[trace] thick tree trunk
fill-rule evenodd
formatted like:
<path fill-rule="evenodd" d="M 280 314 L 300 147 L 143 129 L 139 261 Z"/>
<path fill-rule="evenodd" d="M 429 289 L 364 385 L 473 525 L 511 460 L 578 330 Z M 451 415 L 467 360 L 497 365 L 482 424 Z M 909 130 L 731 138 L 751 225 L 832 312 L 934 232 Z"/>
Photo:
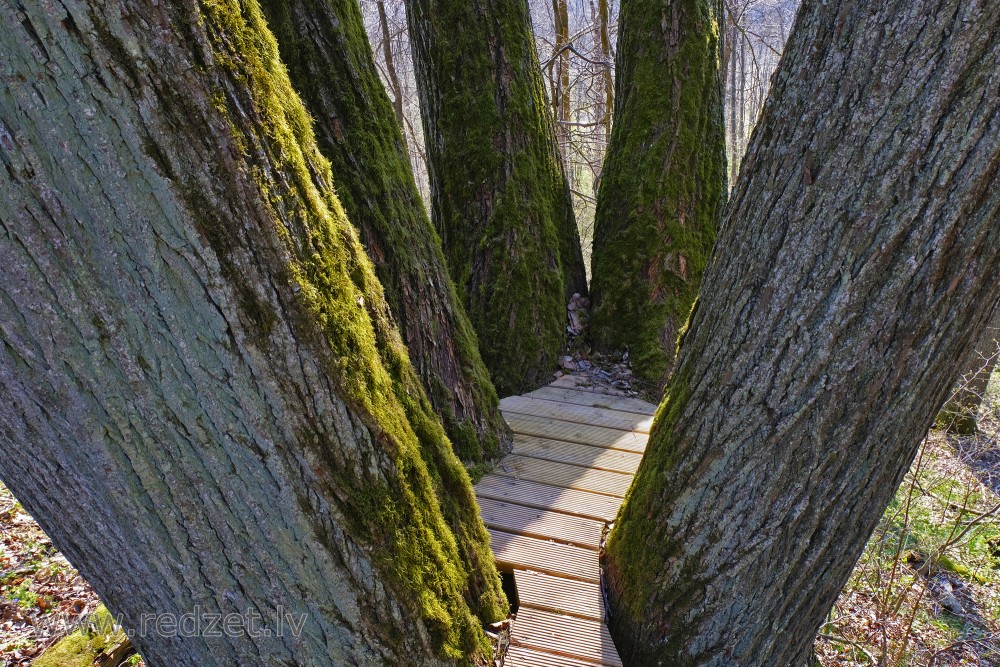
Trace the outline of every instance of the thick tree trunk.
<path fill-rule="evenodd" d="M 450 271 L 479 337 L 481 351 L 500 395 L 522 392 L 548 381 L 565 340 L 566 305 L 573 292 L 586 293 L 586 278 L 570 194 L 562 169 L 524 0 L 411 0 L 407 8 L 430 172 L 433 220 L 441 236 Z"/>
<path fill-rule="evenodd" d="M 988 323 L 1000 295 L 1000 101 L 1000 3 L 995 0 L 883 0 L 879 2 L 808 0 L 802 8 L 729 208 L 644 459 L 607 545 L 606 573 L 610 591 L 612 633 L 627 665 L 802 666 L 814 637 L 946 396 L 973 335 Z"/>
<path fill-rule="evenodd" d="M 479 620 L 503 613 L 502 594 L 467 475 L 452 451 L 412 369 L 372 268 L 332 189 L 329 166 L 316 149 L 306 112 L 293 91 L 255 2 L 103 2 L 25 3 L 1 0 L 0 21 L 3 83 L 0 87 L 0 393 L 0 476 L 126 625 L 142 632 L 132 638 L 151 666 L 454 664 L 480 658 L 489 648 Z M 167 621 L 188 614 L 241 614 L 257 633 L 180 636 L 143 615 Z M 305 627 L 293 637 L 287 623 L 302 617 Z"/>
<path fill-rule="evenodd" d="M 674 362 L 678 332 L 688 316 L 712 248 L 726 193 L 726 157 L 723 88 L 719 67 L 723 11 L 717 0 L 622 0 L 617 65 L 616 119 L 597 202 L 592 263 L 592 335 L 595 347 L 607 352 L 629 349 L 634 373 L 660 390 Z"/>
<path fill-rule="evenodd" d="M 953 387 L 953 393 L 941 411 L 936 421 L 948 431 L 956 435 L 974 435 L 977 431 L 978 414 L 982 405 L 990 379 L 1000 357 L 1000 307 L 993 320 L 978 336 L 970 358 L 963 366 Z"/>
<path fill-rule="evenodd" d="M 351 222 L 358 227 L 406 342 L 410 356 L 459 456 L 468 462 L 501 455 L 511 439 L 499 411 L 498 398 L 481 357 L 476 337 L 450 279 L 439 240 L 420 199 L 406 152 L 401 128 L 394 120 L 392 107 L 377 73 L 356 0 L 265 0 L 262 4 L 293 83 L 313 118 L 320 152 L 331 161 L 337 192 Z"/>

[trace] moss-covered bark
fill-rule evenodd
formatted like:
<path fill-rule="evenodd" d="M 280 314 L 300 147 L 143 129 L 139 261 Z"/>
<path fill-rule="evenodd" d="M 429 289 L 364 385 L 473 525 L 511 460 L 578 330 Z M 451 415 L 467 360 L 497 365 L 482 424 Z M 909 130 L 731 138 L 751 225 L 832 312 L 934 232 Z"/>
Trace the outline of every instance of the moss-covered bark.
<path fill-rule="evenodd" d="M 0 251 L 4 280 L 0 282 L 0 392 L 0 475 L 126 625 L 136 629 L 143 614 L 226 613 L 263 615 L 258 636 L 179 638 L 153 634 L 133 638 L 150 665 L 436 665 L 481 662 L 490 649 L 480 621 L 501 617 L 506 606 L 467 474 L 454 453 L 413 369 L 371 264 L 334 191 L 329 164 L 317 149 L 309 116 L 293 89 L 256 2 L 209 0 L 198 3 L 68 1 L 54 6 L 0 2 L 0 36 L 5 80 L 33 83 L 0 87 Z M 280 609 L 306 618 L 301 636 L 277 635 L 272 613 Z"/>
<path fill-rule="evenodd" d="M 406 153 L 403 135 L 375 66 L 356 0 L 265 0 L 261 3 L 292 81 L 314 119 L 319 149 L 331 162 L 335 188 L 349 218 L 359 231 L 405 340 L 410 357 L 458 455 L 465 461 L 476 462 L 501 455 L 511 439 L 499 411 L 498 399 L 479 351 L 475 334 L 449 276 L 438 237 L 421 202 Z"/>
<path fill-rule="evenodd" d="M 1000 98 L 992 94 L 1000 77 L 1000 15 L 976 0 L 888 0 L 875 4 L 832 0 L 804 1 L 725 215 L 698 300 L 680 342 L 677 366 L 655 419 L 645 454 L 608 540 L 605 561 L 610 629 L 625 664 L 637 667 L 795 667 L 806 663 L 816 635 L 910 464 L 974 339 L 992 316 L 1000 294 Z"/>
<path fill-rule="evenodd" d="M 608 353 L 629 350 L 635 374 L 660 389 L 673 364 L 679 327 L 685 322 L 709 258 L 726 194 L 726 167 L 722 80 L 719 72 L 722 10 L 717 0 L 623 0 L 621 6 L 615 103 L 615 119 L 598 195 L 592 261 L 592 336 L 595 347 Z"/>
<path fill-rule="evenodd" d="M 565 339 L 566 305 L 573 292 L 586 293 L 586 276 L 568 187 L 563 173 L 531 32 L 527 4 L 522 0 L 412 0 L 407 7 L 430 172 L 433 222 L 440 233 L 450 270 L 477 333 L 483 357 L 501 396 L 537 387 L 549 379 Z"/>

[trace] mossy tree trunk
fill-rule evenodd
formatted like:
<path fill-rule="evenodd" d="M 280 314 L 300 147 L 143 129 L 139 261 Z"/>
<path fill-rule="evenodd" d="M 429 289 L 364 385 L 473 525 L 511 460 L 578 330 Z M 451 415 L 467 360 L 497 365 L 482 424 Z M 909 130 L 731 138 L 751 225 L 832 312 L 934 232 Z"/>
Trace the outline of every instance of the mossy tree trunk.
<path fill-rule="evenodd" d="M 563 172 L 524 0 L 413 0 L 406 5 L 419 92 L 432 191 L 432 218 L 441 236 L 449 268 L 478 335 L 481 352 L 501 396 L 533 389 L 549 380 L 565 340 L 567 302 L 574 292 L 586 293 L 586 277 L 569 189 Z"/>
<path fill-rule="evenodd" d="M 592 261 L 592 338 L 597 349 L 607 352 L 629 351 L 635 374 L 660 390 L 674 362 L 678 332 L 686 320 L 710 255 L 726 194 L 726 167 L 723 89 L 719 63 L 723 10 L 718 0 L 622 0 L 617 65 L 615 121 L 598 194 Z"/>
<path fill-rule="evenodd" d="M 978 337 L 970 358 L 962 367 L 953 388 L 953 393 L 938 416 L 938 423 L 952 434 L 967 436 L 975 435 L 977 431 L 978 414 L 983 403 L 990 379 L 1000 357 L 1000 307 L 994 318 Z"/>
<path fill-rule="evenodd" d="M 643 460 L 607 544 L 606 564 L 612 636 L 628 665 L 801 667 L 806 661 L 812 642 L 943 402 L 974 335 L 989 322 L 1000 293 L 1000 98 L 990 93 L 1000 85 L 1000 12 L 996 4 L 969 0 L 888 0 L 878 3 L 807 0 L 802 7 L 733 195 Z"/>
<path fill-rule="evenodd" d="M 149 630 L 132 637 L 150 666 L 469 664 L 490 650 L 479 622 L 502 615 L 504 602 L 468 478 L 419 385 L 373 270 L 333 190 L 329 166 L 316 147 L 308 116 L 291 87 L 256 3 L 219 0 L 204 3 L 74 0 L 52 5 L 1 0 L 0 49 L 4 55 L 0 105 L 0 404 L 0 476 L 128 628 L 140 629 L 144 615 L 235 614 L 256 625 L 256 634 L 185 637 Z M 293 638 L 286 622 L 302 617 L 304 628 Z"/>
<path fill-rule="evenodd" d="M 264 0 L 262 5 L 293 84 L 314 119 L 319 150 L 330 160 L 337 192 L 350 220 L 358 229 L 406 342 L 409 354 L 459 456 L 467 462 L 499 457 L 511 439 L 499 411 L 497 395 L 479 352 L 477 339 L 448 273 L 440 241 L 421 202 L 406 151 L 402 130 L 394 117 L 394 110 L 377 72 L 357 0 Z"/>

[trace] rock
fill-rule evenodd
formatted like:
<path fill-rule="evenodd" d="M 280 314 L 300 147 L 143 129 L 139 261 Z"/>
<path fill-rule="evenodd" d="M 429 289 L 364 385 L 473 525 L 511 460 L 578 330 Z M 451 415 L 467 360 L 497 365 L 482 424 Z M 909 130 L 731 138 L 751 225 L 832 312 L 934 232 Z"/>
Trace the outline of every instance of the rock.
<path fill-rule="evenodd" d="M 559 361 L 559 365 L 565 370 L 570 371 L 577 370 L 578 366 L 572 357 L 568 356 L 562 356 Z"/>

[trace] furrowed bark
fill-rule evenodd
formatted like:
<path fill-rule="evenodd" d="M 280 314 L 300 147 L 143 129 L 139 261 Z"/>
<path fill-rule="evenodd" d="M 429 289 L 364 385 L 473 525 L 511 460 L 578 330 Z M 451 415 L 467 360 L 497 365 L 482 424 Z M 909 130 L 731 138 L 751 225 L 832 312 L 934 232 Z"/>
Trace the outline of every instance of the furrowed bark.
<path fill-rule="evenodd" d="M 315 121 L 316 140 L 323 155 L 330 160 L 338 195 L 352 223 L 358 228 L 404 338 L 410 357 L 460 459 L 472 462 L 498 457 L 509 448 L 510 435 L 499 411 L 497 395 L 481 357 L 476 336 L 449 276 L 439 239 L 424 208 L 413 177 L 400 126 L 395 122 L 393 109 L 376 69 L 356 0 L 265 0 L 262 4 L 293 83 Z"/>
<path fill-rule="evenodd" d="M 306 112 L 293 91 L 255 2 L 63 2 L 46 5 L 0 0 L 0 229 L 0 392 L 0 476 L 127 627 L 141 630 L 144 615 L 240 614 L 260 632 L 184 637 L 150 628 L 131 637 L 150 666 L 466 664 L 482 660 L 490 648 L 479 622 L 503 614 L 503 598 L 467 474 L 454 455 L 411 366 L 372 268 L 334 193 L 328 164 L 317 150 Z M 286 622 L 301 616 L 305 626 L 293 637 Z"/>
<path fill-rule="evenodd" d="M 586 275 L 568 187 L 563 173 L 531 33 L 527 4 L 522 0 L 412 0 L 406 6 L 421 105 L 432 195 L 432 219 L 440 234 L 451 274 L 476 330 L 482 354 L 501 396 L 530 390 L 550 380 L 565 339 L 567 302 L 574 292 L 586 293 Z"/>
<path fill-rule="evenodd" d="M 719 63 L 724 11 L 717 0 L 622 0 L 617 65 L 615 123 L 598 194 L 592 262 L 592 336 L 595 347 L 608 353 L 629 349 L 632 367 L 636 375 L 661 391 L 673 365 L 678 333 L 688 316 L 712 249 L 727 190 L 723 89 Z"/>
<path fill-rule="evenodd" d="M 795 666 L 804 665 L 814 637 L 945 398 L 975 334 L 989 322 L 1000 296 L 1000 130 L 1000 2 L 972 0 L 884 0 L 880 2 L 809 0 L 803 4 L 729 207 L 642 464 L 608 541 L 606 564 L 613 637 L 627 665 Z"/>

